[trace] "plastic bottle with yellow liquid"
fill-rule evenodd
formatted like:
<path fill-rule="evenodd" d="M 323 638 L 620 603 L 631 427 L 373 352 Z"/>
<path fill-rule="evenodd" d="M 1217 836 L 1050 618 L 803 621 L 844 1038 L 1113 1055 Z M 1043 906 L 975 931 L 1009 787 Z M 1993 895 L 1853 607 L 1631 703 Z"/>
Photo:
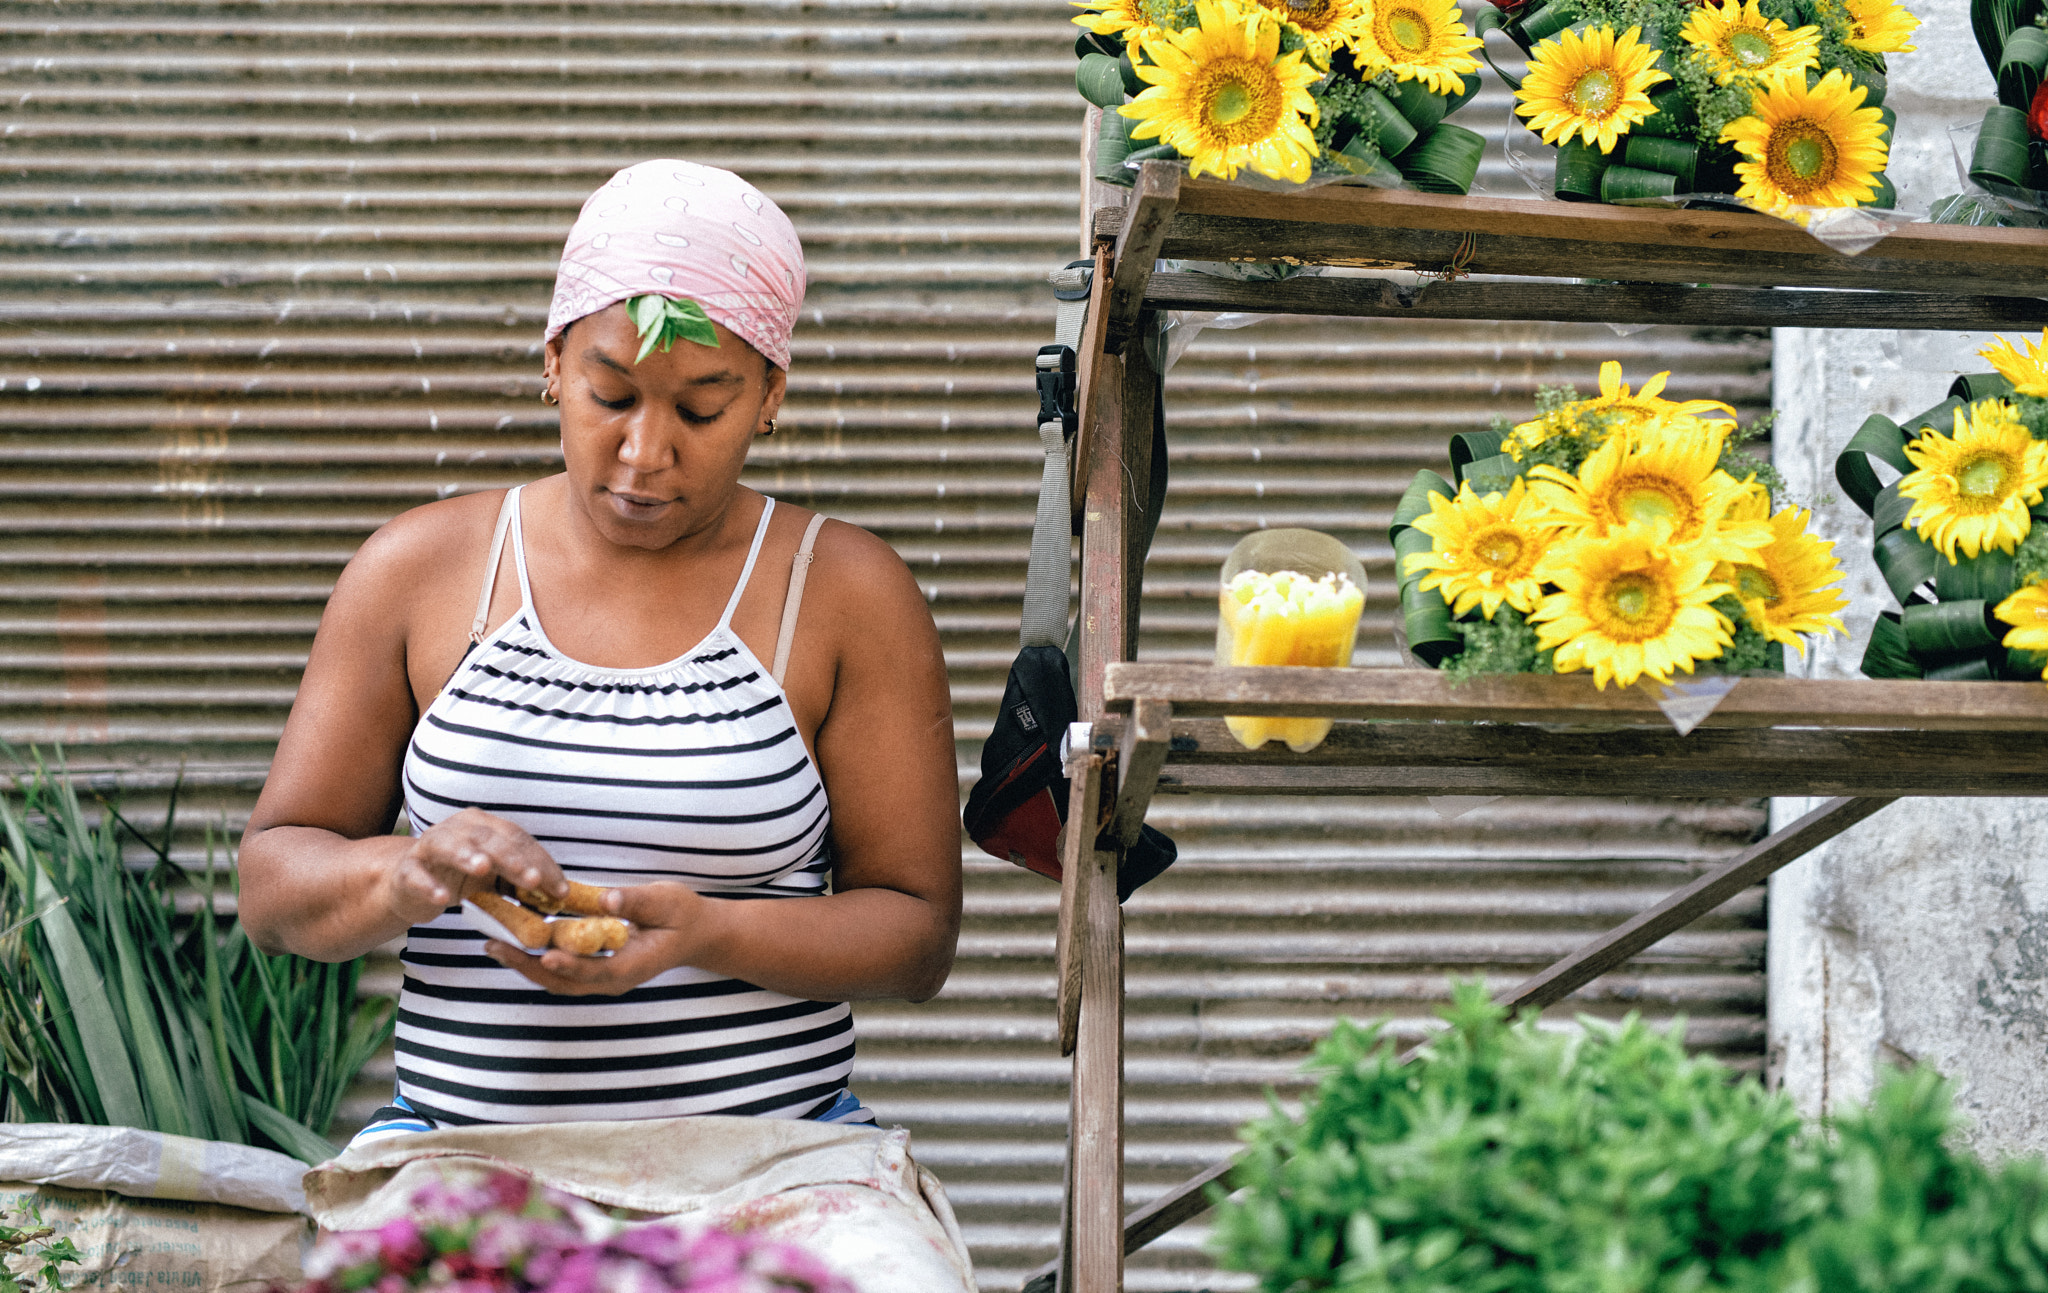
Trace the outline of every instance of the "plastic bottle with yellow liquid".
<path fill-rule="evenodd" d="M 1218 665 L 1262 665 L 1308 667 L 1345 667 L 1351 662 L 1364 598 L 1365 576 L 1361 563 L 1342 543 L 1327 534 L 1305 529 L 1275 529 L 1252 533 L 1235 546 L 1221 571 L 1220 612 L 1215 660 Z M 1278 739 L 1300 754 L 1316 748 L 1328 735 L 1333 720 L 1316 718 L 1232 716 L 1225 719 L 1230 732 L 1245 747 L 1253 749 Z"/>

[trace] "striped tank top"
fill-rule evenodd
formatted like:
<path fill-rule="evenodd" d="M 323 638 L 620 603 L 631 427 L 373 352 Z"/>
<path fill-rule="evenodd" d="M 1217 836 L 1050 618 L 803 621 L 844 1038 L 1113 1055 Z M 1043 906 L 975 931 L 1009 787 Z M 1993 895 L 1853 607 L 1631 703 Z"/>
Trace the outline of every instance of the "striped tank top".
<path fill-rule="evenodd" d="M 738 583 L 712 633 L 675 659 L 646 669 L 603 669 L 570 659 L 552 644 L 535 613 L 514 489 L 501 512 L 472 648 L 415 728 L 404 759 L 404 801 L 414 834 L 471 805 L 528 830 L 572 879 L 609 887 L 672 879 L 719 898 L 768 900 L 825 893 L 829 869 L 827 796 L 780 685 L 815 519 L 797 563 L 775 669 L 765 669 L 729 626 L 754 568 L 775 504 L 767 499 Z M 854 1054 L 850 1006 L 803 1000 L 689 967 L 672 969 L 617 997 L 554 996 L 488 958 L 458 907 L 408 931 L 395 1046 L 400 1104 L 437 1124 L 515 1123 L 716 1114 L 840 1118 Z M 518 611 L 487 637 L 480 630 L 508 524 L 522 599 Z"/>

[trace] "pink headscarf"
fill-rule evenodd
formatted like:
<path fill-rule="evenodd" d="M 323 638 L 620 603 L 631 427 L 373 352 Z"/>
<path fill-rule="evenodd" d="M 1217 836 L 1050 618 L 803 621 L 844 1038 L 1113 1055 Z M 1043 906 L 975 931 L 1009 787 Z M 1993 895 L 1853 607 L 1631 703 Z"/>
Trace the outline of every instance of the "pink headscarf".
<path fill-rule="evenodd" d="M 777 206 L 746 181 L 725 170 L 684 161 L 657 158 L 621 170 L 587 199 L 568 237 L 558 273 L 544 340 L 552 340 L 574 320 L 643 293 L 696 301 L 707 316 L 751 344 L 778 367 L 788 369 L 791 335 L 806 287 L 803 251 L 791 222 Z"/>

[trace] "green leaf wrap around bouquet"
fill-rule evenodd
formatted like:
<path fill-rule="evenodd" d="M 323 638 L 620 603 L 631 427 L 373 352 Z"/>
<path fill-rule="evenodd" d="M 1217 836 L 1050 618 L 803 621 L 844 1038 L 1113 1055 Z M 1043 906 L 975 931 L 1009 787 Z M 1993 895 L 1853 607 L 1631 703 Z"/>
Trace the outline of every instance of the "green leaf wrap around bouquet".
<path fill-rule="evenodd" d="M 1575 138 L 1566 141 L 1557 149 L 1553 186 L 1554 197 L 1569 201 L 1601 201 L 1602 178 L 1611 158 L 1597 148 Z"/>
<path fill-rule="evenodd" d="M 1485 137 L 1463 127 L 1442 121 L 1420 137 L 1410 149 L 1394 160 L 1402 173 L 1416 189 L 1430 193 L 1462 195 L 1468 193 L 1475 179 L 1485 147 Z"/>
<path fill-rule="evenodd" d="M 1868 677 L 1979 680 L 2040 677 L 2040 667 L 1999 645 L 2006 630 L 1990 612 L 2019 587 L 2014 555 L 1988 547 L 1972 558 L 1958 551 L 1954 562 L 1907 524 L 1914 502 L 1899 490 L 1902 479 L 1916 470 L 1904 448 L 1926 432 L 1951 433 L 1958 413 L 1977 401 L 2011 395 L 2012 387 L 2003 377 L 1988 373 L 1957 377 L 1944 401 L 1900 424 L 1878 413 L 1868 418 L 1836 458 L 1835 477 L 1846 496 L 1873 521 L 1873 558 L 1901 609 L 1881 613 L 1860 667 Z M 1875 465 L 1882 463 L 1902 478 L 1883 486 Z M 2048 502 L 2030 509 L 2036 520 L 2048 516 Z"/>
<path fill-rule="evenodd" d="M 1400 604 L 1409 650 L 1433 667 L 1440 667 L 1444 661 L 1464 650 L 1464 637 L 1453 625 L 1453 616 L 1442 595 L 1434 591 L 1423 592 L 1419 587 L 1425 572 L 1408 570 L 1407 556 L 1432 551 L 1432 538 L 1412 525 L 1416 519 L 1429 514 L 1431 496 L 1455 497 L 1456 489 L 1433 470 L 1419 470 L 1399 502 L 1389 534 L 1395 552 Z"/>

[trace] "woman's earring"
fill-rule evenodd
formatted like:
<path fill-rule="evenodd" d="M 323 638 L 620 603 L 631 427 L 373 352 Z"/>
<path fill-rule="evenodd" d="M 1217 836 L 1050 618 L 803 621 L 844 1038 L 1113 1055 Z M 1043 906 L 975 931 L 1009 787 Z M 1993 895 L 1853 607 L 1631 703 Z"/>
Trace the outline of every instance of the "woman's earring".
<path fill-rule="evenodd" d="M 771 436 L 775 434 L 778 429 L 778 421 L 772 418 L 767 421 L 767 429 L 763 434 L 767 436 Z"/>
<path fill-rule="evenodd" d="M 551 406 L 558 404 L 558 398 L 552 385 L 545 385 L 540 395 L 540 400 L 544 405 Z"/>

